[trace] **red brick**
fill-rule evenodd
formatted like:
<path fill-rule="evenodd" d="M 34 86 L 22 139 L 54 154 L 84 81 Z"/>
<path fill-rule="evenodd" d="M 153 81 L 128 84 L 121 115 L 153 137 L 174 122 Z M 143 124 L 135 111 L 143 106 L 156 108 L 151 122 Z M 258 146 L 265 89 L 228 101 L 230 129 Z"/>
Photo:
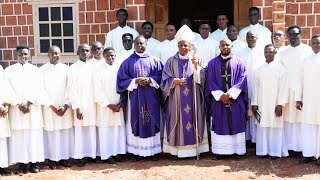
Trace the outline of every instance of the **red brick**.
<path fill-rule="evenodd" d="M 263 4 L 263 0 L 253 0 L 252 2 L 252 6 L 262 6 Z"/>
<path fill-rule="evenodd" d="M 116 16 L 116 11 L 110 11 L 108 12 L 107 13 L 107 22 L 111 23 L 112 22 L 116 22 L 117 21 Z"/>
<path fill-rule="evenodd" d="M 2 27 L 2 35 L 5 36 L 12 36 L 13 34 L 13 28 L 11 27 Z"/>
<path fill-rule="evenodd" d="M 142 32 L 142 31 L 141 27 L 143 22 L 135 22 L 135 25 L 136 29 L 140 35 Z"/>
<path fill-rule="evenodd" d="M 105 35 L 103 34 L 99 34 L 97 35 L 96 36 L 96 41 L 98 41 L 102 43 L 103 45 L 105 42 Z"/>
<path fill-rule="evenodd" d="M 0 27 L 3 26 L 5 26 L 5 17 L 0 17 Z"/>
<path fill-rule="evenodd" d="M 23 13 L 22 12 L 21 6 L 22 8 L 21 4 L 14 4 L 14 11 L 15 15 L 19 15 Z"/>
<path fill-rule="evenodd" d="M 307 14 L 312 13 L 312 3 L 301 3 L 300 6 L 300 14 Z"/>
<path fill-rule="evenodd" d="M 33 19 L 32 15 L 28 15 L 27 18 L 27 23 L 28 25 L 32 25 L 33 23 Z"/>
<path fill-rule="evenodd" d="M 316 15 L 316 26 L 320 26 L 320 15 Z"/>
<path fill-rule="evenodd" d="M 145 0 L 135 0 L 135 4 L 145 4 Z"/>
<path fill-rule="evenodd" d="M 17 25 L 17 21 L 16 16 L 6 16 L 6 25 Z"/>
<path fill-rule="evenodd" d="M 93 12 L 87 12 L 86 15 L 86 23 L 93 23 Z"/>
<path fill-rule="evenodd" d="M 292 14 L 299 14 L 298 9 L 298 4 L 291 4 L 290 9 Z"/>
<path fill-rule="evenodd" d="M 281 1 L 274 1 L 273 4 L 273 11 L 283 11 L 285 8 L 285 2 Z M 288 10 L 288 9 L 286 11 L 290 12 Z"/>
<path fill-rule="evenodd" d="M 106 17 L 105 12 L 95 12 L 95 23 L 106 23 Z"/>
<path fill-rule="evenodd" d="M 126 4 L 129 5 L 133 5 L 133 0 L 126 0 Z"/>
<path fill-rule="evenodd" d="M 29 32 L 30 34 L 28 35 L 33 35 L 34 34 L 33 27 L 34 26 L 29 26 Z"/>
<path fill-rule="evenodd" d="M 30 48 L 34 47 L 34 37 L 33 36 L 29 36 L 28 39 L 28 43 L 29 47 L 32 47 Z"/>
<path fill-rule="evenodd" d="M 146 18 L 145 14 L 146 16 L 145 10 L 145 6 L 140 6 L 139 9 L 140 16 L 140 20 L 145 20 Z"/>
<path fill-rule="evenodd" d="M 96 40 L 94 35 L 89 35 L 89 45 L 92 45 Z"/>
<path fill-rule="evenodd" d="M 14 35 L 16 36 L 17 35 L 21 35 L 22 34 L 21 31 L 21 26 L 15 26 L 14 29 Z"/>
<path fill-rule="evenodd" d="M 278 23 L 285 22 L 285 14 L 283 13 L 273 13 L 273 22 Z"/>
<path fill-rule="evenodd" d="M 127 25 L 132 28 L 134 28 L 134 23 L 132 22 L 127 22 Z"/>
<path fill-rule="evenodd" d="M 4 55 L 4 60 L 13 60 L 12 51 L 13 50 L 5 50 L 3 51 Z"/>
<path fill-rule="evenodd" d="M 285 4 L 286 8 L 285 8 L 287 13 L 291 13 L 291 3 L 287 3 Z"/>
<path fill-rule="evenodd" d="M 26 16 L 18 16 L 18 25 L 26 25 Z"/>
<path fill-rule="evenodd" d="M 79 23 L 81 24 L 85 24 L 85 14 L 83 13 L 79 13 Z"/>
<path fill-rule="evenodd" d="M 32 6 L 25 3 L 25 4 L 22 5 L 23 10 L 23 14 L 32 14 Z"/>
<path fill-rule="evenodd" d="M 295 17 L 291 15 L 285 15 L 285 21 L 288 26 L 295 24 Z"/>
<path fill-rule="evenodd" d="M 91 25 L 91 33 L 100 33 L 99 25 Z"/>
<path fill-rule="evenodd" d="M 311 29 L 309 28 L 302 28 L 302 39 L 310 39 L 311 38 L 310 33 Z"/>
<path fill-rule="evenodd" d="M 97 0 L 97 10 L 109 10 L 108 1 L 106 0 Z"/>
<path fill-rule="evenodd" d="M 88 43 L 87 39 L 87 35 L 80 35 L 80 44 L 87 43 Z"/>
<path fill-rule="evenodd" d="M 27 37 L 23 36 L 19 37 L 18 38 L 18 43 L 21 44 L 27 44 Z"/>
<path fill-rule="evenodd" d="M 125 0 L 111 0 L 110 3 L 110 9 L 114 9 L 125 8 Z"/>
<path fill-rule="evenodd" d="M 29 35 L 29 33 L 28 26 L 22 26 L 22 34 L 25 35 Z"/>
<path fill-rule="evenodd" d="M 79 3 L 79 10 L 81 11 L 85 11 L 85 2 L 81 2 L 83 3 Z"/>
<path fill-rule="evenodd" d="M 117 23 L 113 23 L 115 24 L 111 24 L 110 27 L 111 30 L 116 28 L 118 25 Z"/>
<path fill-rule="evenodd" d="M 82 34 L 86 34 L 90 33 L 90 25 L 80 25 L 80 28 L 79 33 Z"/>
<path fill-rule="evenodd" d="M 320 27 L 314 27 L 310 30 L 313 30 L 311 31 L 313 35 L 318 34 L 320 34 Z"/>
<path fill-rule="evenodd" d="M 127 10 L 129 15 L 128 20 L 138 20 L 137 13 L 137 6 L 129 6 Z"/>
<path fill-rule="evenodd" d="M 296 16 L 296 25 L 303 26 L 307 25 L 306 24 L 306 16 L 304 15 L 300 15 Z"/>
<path fill-rule="evenodd" d="M 274 0 L 265 0 L 265 1 L 264 5 L 267 6 L 272 6 L 272 1 Z"/>
<path fill-rule="evenodd" d="M 307 26 L 315 26 L 315 15 L 308 15 L 307 18 Z"/>
<path fill-rule="evenodd" d="M 7 48 L 7 41 L 6 37 L 0 37 L 0 48 L 4 48 L 3 49 Z"/>
<path fill-rule="evenodd" d="M 264 26 L 266 26 L 271 32 L 272 30 L 272 21 L 265 21 Z"/>
<path fill-rule="evenodd" d="M 95 5 L 95 1 L 86 1 L 86 11 L 95 11 L 96 10 Z"/>
<path fill-rule="evenodd" d="M 273 24 L 273 32 L 277 32 L 275 31 L 280 30 L 284 32 L 285 32 L 285 24 Z"/>
<path fill-rule="evenodd" d="M 13 5 L 11 4 L 2 4 L 2 15 L 13 15 Z"/>
<path fill-rule="evenodd" d="M 314 3 L 314 13 L 320 13 L 320 3 L 319 2 L 315 2 L 317 3 Z"/>
<path fill-rule="evenodd" d="M 267 8 L 263 8 L 263 18 L 264 20 L 268 19 L 272 19 L 272 7 L 265 7 Z"/>
<path fill-rule="evenodd" d="M 296 2 L 306 2 L 308 0 L 296 0 Z"/>
<path fill-rule="evenodd" d="M 8 46 L 8 48 L 16 48 L 17 44 L 18 44 L 17 41 L 17 37 L 8 37 L 8 43 L 9 41 Z"/>
<path fill-rule="evenodd" d="M 109 24 L 102 24 L 100 25 L 101 33 L 106 33 L 110 31 L 109 26 Z"/>
<path fill-rule="evenodd" d="M 10 2 L 16 2 L 16 0 L 10 0 Z"/>

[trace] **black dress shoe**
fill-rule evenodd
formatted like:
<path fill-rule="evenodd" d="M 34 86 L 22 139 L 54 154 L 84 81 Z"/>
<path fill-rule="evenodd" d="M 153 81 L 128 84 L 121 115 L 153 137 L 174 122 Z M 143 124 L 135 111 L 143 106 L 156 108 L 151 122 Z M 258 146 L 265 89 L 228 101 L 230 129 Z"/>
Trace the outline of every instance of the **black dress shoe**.
<path fill-rule="evenodd" d="M 117 162 L 124 162 L 124 159 L 122 158 L 118 155 L 114 156 L 113 155 L 113 159 Z"/>
<path fill-rule="evenodd" d="M 302 157 L 301 159 L 300 157 L 299 163 L 301 164 L 305 164 L 310 162 L 314 159 L 311 157 Z"/>
<path fill-rule="evenodd" d="M 174 160 L 179 160 L 178 156 L 172 155 L 171 154 L 171 158 Z"/>
<path fill-rule="evenodd" d="M 212 156 L 212 160 L 220 160 L 222 157 L 221 156 L 217 154 L 213 154 Z"/>
<path fill-rule="evenodd" d="M 276 156 L 275 156 L 271 156 L 271 158 L 269 159 L 274 160 L 281 158 Z"/>
<path fill-rule="evenodd" d="M 141 160 L 143 158 L 137 155 L 134 155 L 133 158 L 133 162 L 136 162 Z"/>
<path fill-rule="evenodd" d="M 318 166 L 320 166 L 320 159 L 317 159 L 315 164 Z"/>
<path fill-rule="evenodd" d="M 28 173 L 27 168 L 27 164 L 21 163 L 19 163 L 18 169 L 13 173 L 18 174 L 23 174 L 21 173 L 26 174 Z"/>
<path fill-rule="evenodd" d="M 159 159 L 160 158 L 156 155 L 152 155 L 154 156 L 151 156 L 151 160 L 154 161 L 158 161 Z"/>
<path fill-rule="evenodd" d="M 60 160 L 59 164 L 64 167 L 71 167 L 71 165 L 69 161 L 67 160 Z"/>
<path fill-rule="evenodd" d="M 87 162 L 86 158 L 83 158 L 79 160 L 77 166 L 80 167 L 84 167 L 87 163 Z"/>
<path fill-rule="evenodd" d="M 0 168 L 0 174 L 3 175 L 12 175 L 13 173 L 10 169 L 6 168 Z"/>
<path fill-rule="evenodd" d="M 95 163 L 102 164 L 103 162 L 101 159 L 101 157 L 96 157 L 95 162 Z"/>
<path fill-rule="evenodd" d="M 30 168 L 29 169 L 31 173 L 36 173 L 40 172 L 40 170 L 39 166 L 35 163 L 30 163 Z"/>
<path fill-rule="evenodd" d="M 111 164 L 115 164 L 117 162 L 111 157 L 110 157 L 106 160 L 105 161 L 106 163 Z"/>
<path fill-rule="evenodd" d="M 53 170 L 57 168 L 57 162 L 49 160 L 48 163 L 49 164 L 49 168 Z"/>

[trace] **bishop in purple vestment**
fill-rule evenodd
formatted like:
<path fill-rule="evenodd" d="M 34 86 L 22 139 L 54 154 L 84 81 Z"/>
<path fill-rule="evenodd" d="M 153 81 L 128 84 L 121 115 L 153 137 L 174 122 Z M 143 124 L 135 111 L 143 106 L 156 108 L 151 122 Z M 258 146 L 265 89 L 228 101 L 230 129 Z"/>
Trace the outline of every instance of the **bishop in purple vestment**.
<path fill-rule="evenodd" d="M 211 123 L 211 130 L 212 152 L 215 154 L 225 154 L 223 155 L 236 154 L 242 155 L 246 152 L 245 145 L 245 135 L 246 121 L 247 103 L 248 99 L 247 94 L 247 83 L 245 73 L 245 68 L 242 59 L 230 53 L 232 48 L 231 40 L 226 39 L 220 41 L 220 48 L 221 54 L 209 62 L 207 67 L 206 88 L 205 92 L 206 100 L 210 101 L 208 109 L 212 120 Z"/>
<path fill-rule="evenodd" d="M 117 83 L 117 92 L 123 95 L 123 97 L 127 97 L 127 101 L 123 105 L 129 109 L 126 110 L 128 115 L 127 120 L 127 124 L 131 126 L 127 128 L 127 141 L 128 151 L 138 156 L 153 156 L 153 155 L 161 152 L 160 133 L 160 101 L 161 93 L 159 86 L 161 79 L 162 69 L 163 67 L 159 60 L 147 54 L 145 50 L 147 43 L 146 39 L 142 36 L 138 36 L 135 40 L 135 52 L 121 64 L 118 72 Z"/>

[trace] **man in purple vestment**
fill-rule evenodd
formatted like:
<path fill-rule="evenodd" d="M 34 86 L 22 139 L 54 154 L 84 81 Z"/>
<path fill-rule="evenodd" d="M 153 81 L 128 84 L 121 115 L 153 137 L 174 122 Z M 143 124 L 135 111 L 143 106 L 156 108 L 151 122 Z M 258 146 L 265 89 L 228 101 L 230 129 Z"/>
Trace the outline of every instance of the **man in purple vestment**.
<path fill-rule="evenodd" d="M 207 69 L 205 96 L 210 102 L 208 107 L 211 118 L 211 132 L 212 152 L 214 155 L 214 159 L 219 158 L 219 155 L 231 155 L 235 154 L 242 155 L 246 153 L 245 140 L 246 117 L 247 107 L 247 82 L 245 74 L 245 67 L 241 59 L 231 53 L 232 43 L 229 39 L 220 40 L 220 48 L 221 54 L 209 62 Z"/>
<path fill-rule="evenodd" d="M 160 132 L 160 97 L 161 93 L 159 86 L 161 79 L 162 69 L 163 67 L 159 60 L 147 54 L 145 50 L 146 49 L 147 41 L 143 36 L 138 36 L 134 41 L 135 52 L 121 64 L 118 72 L 117 83 L 117 92 L 121 94 L 126 100 L 123 105 L 127 108 L 126 119 L 127 123 L 126 127 L 128 152 L 134 154 L 134 161 L 139 161 L 141 157 L 152 156 L 152 160 L 156 160 L 158 159 L 156 155 L 161 152 Z"/>
<path fill-rule="evenodd" d="M 188 26 L 185 25 L 180 28 L 175 37 L 177 39 L 179 52 L 167 60 L 163 71 L 161 87 L 165 101 L 165 132 L 163 144 L 163 152 L 169 153 L 175 157 L 173 158 L 194 157 L 198 153 L 210 151 L 209 150 L 207 138 L 207 133 L 205 130 L 204 105 L 203 92 L 201 87 L 204 83 L 201 79 L 200 75 L 202 60 L 191 52 L 191 43 L 194 36 L 193 33 Z M 199 145 L 197 150 L 196 141 L 197 135 Z"/>

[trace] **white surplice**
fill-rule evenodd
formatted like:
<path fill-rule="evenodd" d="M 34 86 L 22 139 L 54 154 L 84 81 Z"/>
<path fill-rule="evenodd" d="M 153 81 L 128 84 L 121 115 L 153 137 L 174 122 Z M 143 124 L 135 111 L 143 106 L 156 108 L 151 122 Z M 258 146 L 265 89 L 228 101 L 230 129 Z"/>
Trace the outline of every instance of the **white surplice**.
<path fill-rule="evenodd" d="M 43 79 L 42 74 L 39 68 L 29 63 L 23 65 L 20 63 L 16 63 L 16 64 L 9 66 L 5 69 L 5 77 L 14 93 L 17 100 L 16 104 L 31 102 L 30 108 L 30 112 L 25 114 L 20 111 L 17 105 L 10 106 L 9 115 L 9 119 L 11 127 L 11 136 L 9 139 L 9 164 L 17 163 L 40 162 L 44 161 L 43 131 L 43 119 L 41 105 L 43 102 L 44 92 Z"/>
<path fill-rule="evenodd" d="M 203 60 L 204 67 L 203 68 L 207 66 L 208 62 L 217 56 L 220 52 L 219 47 L 219 43 L 215 40 L 209 37 L 208 37 L 205 39 L 204 39 L 201 37 L 200 37 L 193 42 L 196 48 L 196 54 L 200 56 Z"/>
<path fill-rule="evenodd" d="M 69 100 L 72 106 L 74 117 L 75 140 L 74 153 L 74 159 L 80 159 L 86 157 L 96 158 L 96 109 L 94 101 L 93 78 L 93 74 L 94 64 L 79 60 L 72 64 L 69 69 L 68 80 L 68 88 Z M 83 120 L 78 120 L 76 116 L 76 110 L 78 107 L 81 111 L 83 116 Z"/>
<path fill-rule="evenodd" d="M 160 59 L 159 54 L 159 46 L 161 42 L 151 37 L 151 38 L 148 39 L 147 42 L 146 52 L 150 55 L 156 57 L 156 58 Z"/>
<path fill-rule="evenodd" d="M 254 25 L 251 24 L 248 26 L 242 29 L 239 33 L 239 37 L 243 42 L 247 43 L 246 40 L 246 35 L 248 31 L 253 30 L 257 32 L 258 38 L 257 42 L 257 46 L 259 46 L 263 48 L 268 44 L 272 44 L 271 37 L 271 31 L 266 27 L 258 23 Z"/>
<path fill-rule="evenodd" d="M 116 58 L 114 62 L 114 64 L 120 66 L 122 62 L 132 55 L 134 53 L 134 49 L 133 48 L 129 50 L 122 50 L 118 53 L 116 53 Z"/>
<path fill-rule="evenodd" d="M 253 97 L 251 101 L 251 105 L 256 105 L 261 113 L 260 123 L 258 123 L 256 138 L 256 155 L 267 155 L 280 157 L 284 156 L 288 156 L 288 151 L 286 147 L 283 130 L 283 126 L 284 122 L 283 115 L 279 117 L 276 117 L 275 112 L 275 107 L 278 105 L 285 106 L 288 102 L 288 94 L 289 90 L 288 85 L 287 70 L 283 65 L 276 61 L 271 61 L 273 62 L 263 64 L 261 67 L 256 70 L 255 75 L 255 84 L 254 93 Z M 278 137 L 275 140 L 274 137 Z"/>
<path fill-rule="evenodd" d="M 246 69 L 246 73 L 248 85 L 248 93 L 249 103 L 253 97 L 255 79 L 254 77 L 254 73 L 259 67 L 265 63 L 263 48 L 257 47 L 251 48 L 247 47 L 243 49 L 239 52 L 239 56 L 244 60 L 244 62 Z M 250 119 L 251 120 L 247 121 L 246 136 L 246 140 L 251 140 L 254 144 L 256 141 L 256 120 L 253 115 L 252 112 L 250 102 L 249 105 L 248 115 Z"/>
<path fill-rule="evenodd" d="M 105 44 L 105 48 L 109 47 L 113 47 L 116 53 L 118 53 L 122 50 L 124 50 L 123 44 L 122 41 L 122 35 L 126 33 L 129 33 L 133 35 L 133 39 L 134 39 L 139 35 L 137 31 L 134 29 L 128 26 L 126 26 L 122 28 L 119 25 L 118 27 L 108 32 L 106 36 Z"/>
<path fill-rule="evenodd" d="M 245 49 L 243 48 L 247 47 L 247 43 L 245 43 L 238 38 L 236 40 L 232 41 L 232 44 L 233 46 L 231 50 L 231 53 L 237 56 L 239 56 L 240 53 L 242 49 Z"/>
<path fill-rule="evenodd" d="M 320 86 L 317 82 L 318 78 L 320 74 L 320 53 L 309 56 L 302 65 L 301 72 L 297 78 L 297 86 L 295 96 L 296 101 L 302 101 L 303 103 L 301 123 L 302 123 L 302 139 L 301 143 L 303 155 L 305 157 L 310 157 L 315 156 L 317 159 L 320 155 L 320 128 L 319 130 L 320 124 L 320 107 L 319 103 L 320 99 L 319 90 L 320 92 Z"/>
<path fill-rule="evenodd" d="M 285 122 L 284 127 L 286 143 L 287 143 L 288 150 L 302 151 L 301 146 L 301 115 L 302 115 L 301 111 L 297 110 L 295 106 L 296 105 L 295 98 L 295 93 L 297 86 L 297 73 L 300 72 L 302 64 L 307 57 L 314 54 L 311 48 L 305 44 L 301 43 L 298 47 L 292 47 L 291 45 L 287 46 L 284 50 L 280 51 L 278 55 L 279 61 L 281 63 L 286 67 L 288 71 L 289 87 L 289 101 L 288 105 L 284 108 L 284 116 Z"/>
<path fill-rule="evenodd" d="M 68 109 L 62 117 L 53 112 L 50 107 L 51 105 L 58 106 L 63 106 L 66 104 L 71 105 L 68 98 L 67 85 L 69 66 L 59 62 L 55 66 L 49 62 L 40 67 L 44 77 L 44 83 L 45 91 L 47 96 L 45 104 L 42 108 L 43 112 L 44 124 L 44 132 L 45 158 L 54 161 L 58 161 L 64 159 L 68 159 L 73 157 L 74 138 L 73 127 L 73 116 L 71 107 Z"/>
<path fill-rule="evenodd" d="M 99 138 L 99 150 L 101 159 L 107 159 L 111 156 L 114 156 L 118 154 L 126 154 L 126 143 L 125 126 L 123 110 L 119 112 L 113 112 L 110 108 L 106 107 L 110 104 L 118 104 L 120 101 L 120 95 L 116 92 L 117 74 L 119 66 L 115 64 L 114 65 L 110 65 L 103 61 L 102 60 L 95 68 L 93 77 L 94 83 L 94 100 L 97 104 L 97 123 Z"/>
<path fill-rule="evenodd" d="M 213 32 L 210 34 L 210 37 L 218 42 L 219 42 L 223 39 L 228 39 L 228 37 L 226 33 L 227 33 L 227 28 L 223 30 L 222 30 L 218 28 L 219 29 L 217 29 Z"/>
<path fill-rule="evenodd" d="M 162 64 L 164 65 L 169 58 L 175 55 L 178 51 L 178 43 L 176 39 L 174 39 L 170 41 L 169 40 L 165 40 L 160 43 L 159 48 L 159 57 Z"/>

